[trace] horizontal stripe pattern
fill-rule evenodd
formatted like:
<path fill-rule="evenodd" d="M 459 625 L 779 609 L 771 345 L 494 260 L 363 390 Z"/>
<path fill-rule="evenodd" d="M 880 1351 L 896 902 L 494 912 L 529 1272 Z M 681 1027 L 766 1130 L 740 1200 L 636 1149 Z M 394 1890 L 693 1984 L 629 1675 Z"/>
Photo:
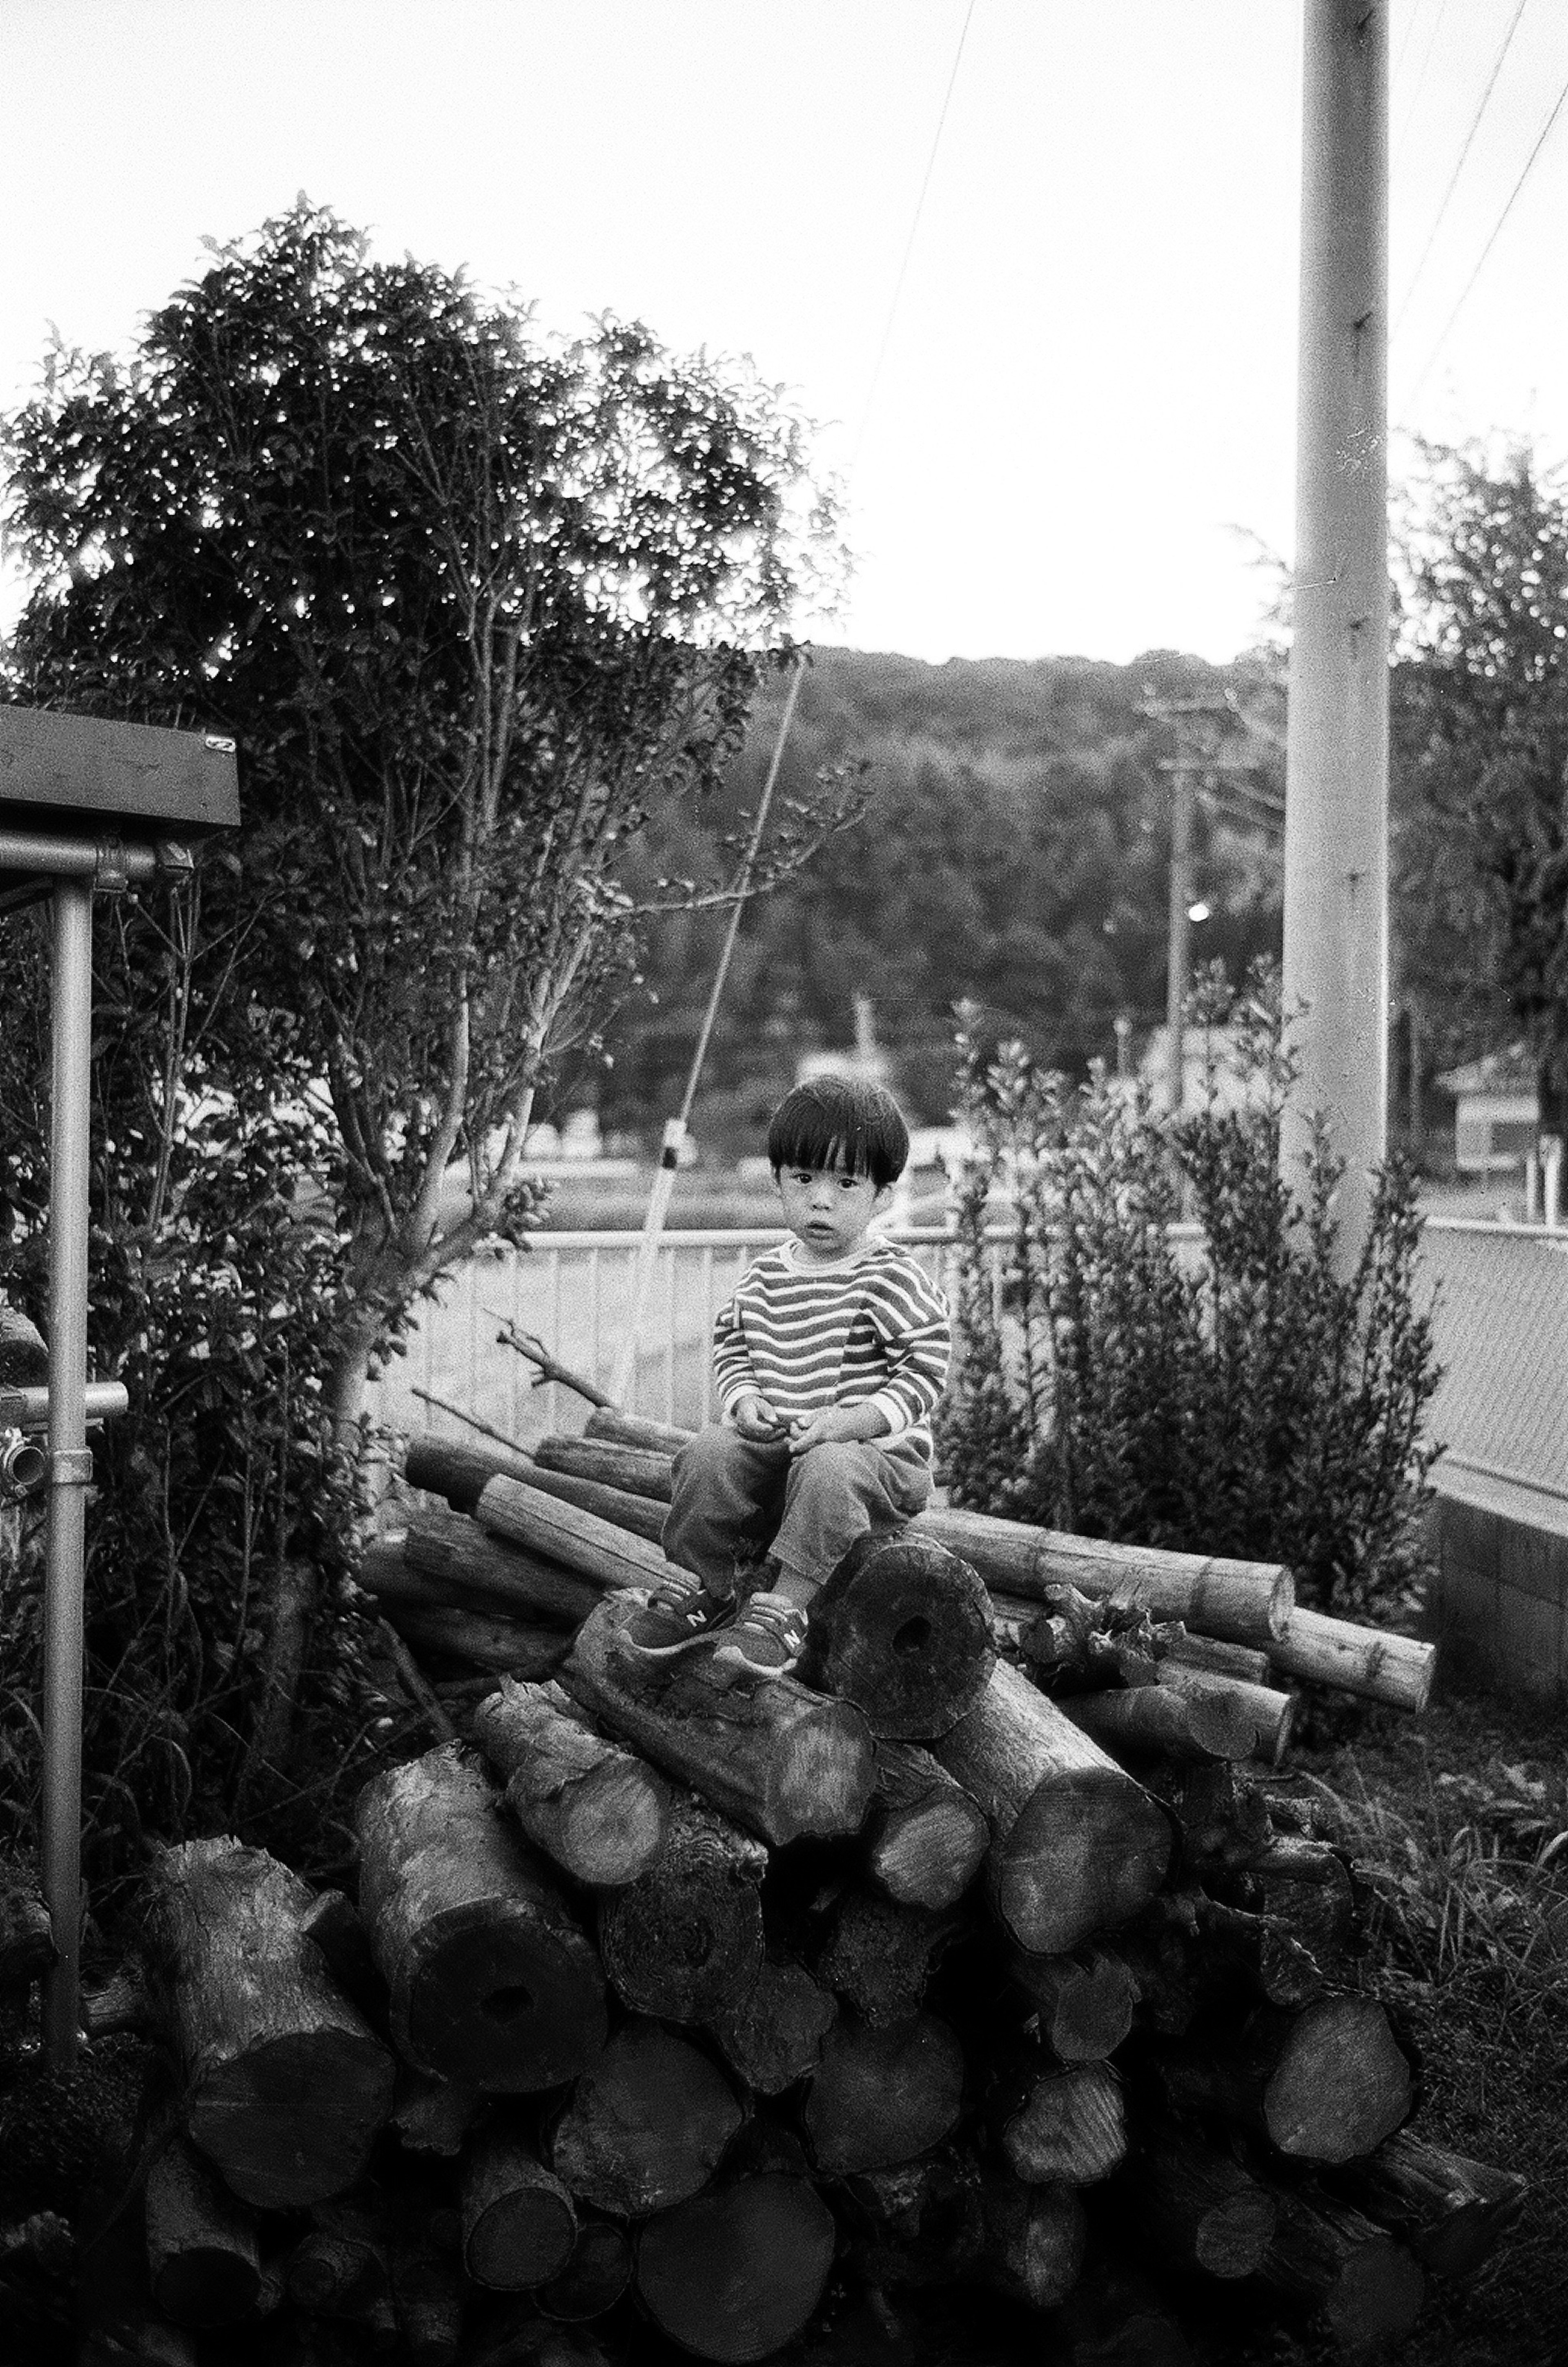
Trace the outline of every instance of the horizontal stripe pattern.
<path fill-rule="evenodd" d="M 875 1240 L 851 1263 L 827 1268 L 796 1264 L 793 1241 L 767 1251 L 752 1263 L 715 1319 L 714 1370 L 720 1405 L 730 1415 L 743 1397 L 755 1392 L 785 1417 L 807 1416 L 835 1407 L 876 1402 L 893 1434 L 912 1433 L 930 1449 L 929 1420 L 945 1384 L 951 1350 L 951 1328 L 946 1300 L 915 1261 L 891 1243 Z"/>

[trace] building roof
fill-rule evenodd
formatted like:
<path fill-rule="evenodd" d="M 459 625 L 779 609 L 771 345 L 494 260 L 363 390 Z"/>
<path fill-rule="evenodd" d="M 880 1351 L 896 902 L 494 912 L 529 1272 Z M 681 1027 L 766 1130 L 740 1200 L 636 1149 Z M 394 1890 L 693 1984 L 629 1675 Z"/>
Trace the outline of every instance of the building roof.
<path fill-rule="evenodd" d="M 1438 1075 L 1435 1081 L 1440 1089 L 1458 1097 L 1495 1093 L 1512 1095 L 1535 1091 L 1538 1081 L 1534 1063 L 1523 1041 L 1493 1052 Z"/>

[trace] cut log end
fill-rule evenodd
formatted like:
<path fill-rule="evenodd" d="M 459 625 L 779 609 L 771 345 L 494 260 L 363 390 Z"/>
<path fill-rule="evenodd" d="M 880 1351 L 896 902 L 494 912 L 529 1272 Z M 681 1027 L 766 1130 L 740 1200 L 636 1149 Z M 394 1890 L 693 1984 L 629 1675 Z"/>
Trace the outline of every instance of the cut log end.
<path fill-rule="evenodd" d="M 1107 2064 L 1092 2062 L 1032 2079 L 1018 2110 L 1004 2119 L 1001 2133 L 1002 2148 L 1017 2177 L 1032 2185 L 1057 2183 L 1081 2188 L 1108 2177 L 1126 2157 L 1128 2144 L 1121 2081 Z"/>
<path fill-rule="evenodd" d="M 874 1879 L 897 1902 L 942 1909 L 956 1904 L 978 1872 L 989 1843 L 989 1827 L 979 1806 L 928 1750 L 913 1743 L 884 1740 L 876 1746 L 876 1795 L 869 1828 L 868 1868 Z"/>
<path fill-rule="evenodd" d="M 669 1808 L 668 1785 L 647 1763 L 594 1732 L 558 1687 L 506 1684 L 476 1711 L 473 1731 L 492 1765 L 507 1781 L 506 1802 L 525 1832 L 575 1879 L 602 1888 L 634 1882 L 652 1863 L 663 1846 Z"/>
<path fill-rule="evenodd" d="M 832 2215 L 807 2180 L 785 2172 L 765 2172 L 741 2179 L 651 2221 L 638 2237 L 637 2289 L 654 2320 L 666 2334 L 699 2358 L 736 2367 L 768 2358 L 802 2330 L 821 2299 L 833 2257 L 835 2237 Z"/>
<path fill-rule="evenodd" d="M 1325 2305 L 1325 2316 L 1337 2338 L 1359 2350 L 1404 2338 L 1413 2330 L 1426 2297 L 1425 2273 L 1414 2257 L 1391 2239 L 1368 2246 L 1349 2261 Z"/>
<path fill-rule="evenodd" d="M 636 1880 L 657 1858 L 665 1835 L 665 1801 L 649 1783 L 648 1772 L 638 1766 L 623 1764 L 601 1769 L 575 1791 L 561 1818 L 560 1862 L 581 1880 L 612 1888 Z"/>
<path fill-rule="evenodd" d="M 328 2033 L 295 2033 L 252 2050 L 198 2078 L 186 2098 L 186 2124 L 195 2145 L 221 2167 L 226 2183 L 243 2201 L 262 2208 L 292 2208 L 327 2200 L 345 2191 L 362 2174 L 375 2137 L 392 2112 L 396 2075 L 390 2057 L 367 2032 L 362 2038 L 340 2030 Z"/>
<path fill-rule="evenodd" d="M 857 1705 L 877 1738 L 926 1741 L 942 1734 L 976 1705 L 996 1659 L 987 1589 L 974 1569 L 935 1541 L 908 1530 L 890 1535 L 867 1534 L 859 1538 L 814 1597 L 802 1673 L 805 1681 Z"/>
<path fill-rule="evenodd" d="M 1088 2227 L 1083 2205 L 1073 2190 L 1059 2186 L 1032 2187 L 1003 2172 L 987 2175 L 982 2188 L 986 2239 L 977 2271 L 979 2281 L 1028 2307 L 1043 2311 L 1058 2307 L 1077 2286 L 1087 2246 Z"/>
<path fill-rule="evenodd" d="M 954 1903 L 967 1888 L 983 1861 L 987 1836 L 984 1818 L 974 1806 L 936 1798 L 889 1824 L 873 1845 L 869 1863 L 872 1873 L 895 1900 L 940 1908 Z"/>
<path fill-rule="evenodd" d="M 1021 1946 L 1039 1954 L 1065 1953 L 1095 1932 L 1111 1930 L 1135 1916 L 1162 1885 L 1173 1844 L 1170 1827 L 1156 1803 L 1134 1784 L 1110 1785 L 1098 1769 L 1041 1786 L 992 1854 L 991 1870 L 998 1910 Z"/>
<path fill-rule="evenodd" d="M 1411 2108 L 1411 2066 L 1393 2035 L 1384 2009 L 1370 1997 L 1348 1996 L 1323 1999 L 1303 2011 L 1281 2049 L 1264 2095 L 1264 2115 L 1269 2135 L 1281 2152 L 1337 2164 L 1370 2152 L 1401 2124 Z"/>
<path fill-rule="evenodd" d="M 1275 2208 L 1269 2198 L 1261 2191 L 1231 2195 L 1207 2208 L 1193 2234 L 1193 2257 L 1198 2266 L 1207 2273 L 1224 2280 L 1236 2280 L 1255 2273 L 1264 2256 L 1275 2225 Z"/>
<path fill-rule="evenodd" d="M 818 2167 L 836 2175 L 874 2169 L 912 2158 L 947 2137 L 958 2119 L 963 2099 L 964 2058 L 958 2042 L 947 2025 L 928 2013 L 899 2028 L 881 2031 L 861 2023 L 840 2022 L 829 2035 L 803 2107 L 803 2119 Z"/>
<path fill-rule="evenodd" d="M 1156 1801 L 1017 1670 L 1000 1662 L 977 1706 L 936 1745 L 935 1755 L 985 1809 L 993 1834 L 986 1875 L 997 1909 L 1021 1948 L 1042 1954 L 1066 1953 L 1094 1933 L 1133 1918 L 1161 1886 L 1172 1852 L 1172 1828 Z"/>
<path fill-rule="evenodd" d="M 407 1991 L 405 2020 L 412 2059 L 449 2079 L 500 2094 L 541 2091 L 573 2076 L 604 2042 L 605 2005 L 592 1949 L 580 1933 L 543 1929 L 533 1920 L 513 1919 L 487 1903 L 450 1914 L 428 1947 Z"/>
<path fill-rule="evenodd" d="M 866 1730 L 857 1712 L 849 1704 L 823 1701 L 818 1715 L 791 1737 L 788 1749 L 778 1757 L 770 1791 L 770 1811 L 781 1840 L 855 1831 L 863 1821 L 874 1784 L 874 1768 Z"/>
<path fill-rule="evenodd" d="M 1009 1961 L 1014 1979 L 1034 2003 L 1039 2013 L 1042 2034 L 1063 2062 L 1096 2062 L 1110 2056 L 1128 2034 L 1140 1993 L 1139 1983 L 1127 1960 L 1113 1950 L 1091 1950 L 1082 1961 L 1069 1957 L 1040 1958 L 1014 1951 Z"/>
<path fill-rule="evenodd" d="M 570 2324 L 597 2317 L 615 2305 L 630 2282 L 633 2265 L 632 2245 L 626 2230 L 608 2220 L 587 2219 L 581 2224 L 571 2258 L 563 2271 L 541 2288 L 538 2298 L 541 2308 L 551 2317 Z"/>
<path fill-rule="evenodd" d="M 550 2141 L 550 2167 L 575 2197 L 599 2210 L 626 2217 L 643 2217 L 690 2199 L 705 2184 L 741 2123 L 741 2111 L 728 2080 L 700 2049 L 652 2021 L 636 2021 L 621 2029 L 581 2077 Z"/>
<path fill-rule="evenodd" d="M 704 2021 L 745 1999 L 757 1979 L 765 1952 L 759 1885 L 766 1855 L 752 1838 L 696 1801 L 677 1807 L 660 1856 L 637 1882 L 602 1899 L 599 1913 L 599 1940 L 605 1970 L 621 1998 L 636 2010 L 678 2022 Z"/>
<path fill-rule="evenodd" d="M 595 1952 L 549 1877 L 547 1863 L 526 1848 L 503 1816 L 489 1778 L 473 1755 L 449 1744 L 377 1777 L 360 1796 L 356 1816 L 361 1849 L 360 1907 L 390 1994 L 392 2027 L 404 2055 L 421 2070 L 485 2092 L 530 2093 L 570 2079 L 603 2044 L 607 2022 L 603 1980 Z"/>
<path fill-rule="evenodd" d="M 775 2095 L 816 2068 L 837 2012 L 833 1999 L 798 1963 L 764 1963 L 754 1988 L 739 2004 L 714 2017 L 711 2027 L 727 2058 L 750 2087 L 763 2095 Z"/>
<path fill-rule="evenodd" d="M 503 2135 L 480 2144 L 467 2166 L 463 2185 L 462 2247 L 464 2265 L 474 2282 L 492 2290 L 514 2291 L 535 2288 L 563 2272 L 571 2258 L 579 2233 L 571 2199 L 562 2183 L 544 2168 L 527 2146 Z"/>
<path fill-rule="evenodd" d="M 180 2138 L 166 2145 L 150 2168 L 144 2194 L 149 2284 L 155 2305 L 180 2325 L 214 2327 L 241 2322 L 254 2312 L 262 2283 L 258 2225 L 254 2213 L 235 2200 L 209 2165 Z"/>

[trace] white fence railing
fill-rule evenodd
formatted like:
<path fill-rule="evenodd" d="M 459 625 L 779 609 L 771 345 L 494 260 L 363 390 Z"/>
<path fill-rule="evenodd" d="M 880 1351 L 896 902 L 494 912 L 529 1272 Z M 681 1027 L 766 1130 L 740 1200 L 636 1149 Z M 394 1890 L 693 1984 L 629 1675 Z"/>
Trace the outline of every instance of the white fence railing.
<path fill-rule="evenodd" d="M 497 1340 L 503 1322 L 537 1338 L 554 1360 L 596 1385 L 608 1387 L 628 1320 L 640 1237 L 622 1230 L 536 1235 L 531 1248 L 481 1253 L 442 1285 L 440 1305 L 423 1311 L 403 1357 L 395 1358 L 369 1395 L 371 1419 L 405 1433 L 431 1428 L 459 1435 L 464 1426 L 428 1402 L 440 1398 L 524 1444 L 555 1430 L 580 1430 L 588 1409 L 580 1395 L 558 1384 L 535 1387 L 536 1368 Z M 759 1250 L 785 1237 L 781 1226 L 665 1234 L 647 1305 L 629 1410 L 659 1420 L 699 1426 L 712 1412 L 711 1343 L 714 1315 Z M 908 1244 L 943 1282 L 954 1244 L 940 1228 L 889 1229 L 889 1237 Z"/>
<path fill-rule="evenodd" d="M 532 1248 L 480 1254 L 442 1285 L 442 1303 L 423 1313 L 408 1346 L 369 1394 L 371 1418 L 398 1431 L 462 1433 L 463 1425 L 428 1401 L 441 1398 L 524 1444 L 554 1430 L 581 1428 L 587 1410 L 581 1397 L 558 1385 L 535 1387 L 535 1368 L 496 1339 L 504 1321 L 537 1337 L 554 1359 L 600 1386 L 606 1386 L 622 1344 L 638 1247 L 635 1232 L 581 1232 L 536 1235 Z M 1433 1217 L 1424 1232 L 1424 1271 L 1436 1290 L 1437 1350 L 1445 1371 L 1429 1425 L 1448 1449 L 1448 1466 L 1568 1503 L 1568 1232 Z M 714 1314 L 749 1261 L 783 1230 L 777 1227 L 666 1234 L 646 1313 L 631 1409 L 660 1420 L 697 1425 L 712 1413 L 710 1344 Z M 910 1244 L 939 1279 L 950 1285 L 954 1241 L 939 1228 L 889 1229 L 891 1237 Z"/>

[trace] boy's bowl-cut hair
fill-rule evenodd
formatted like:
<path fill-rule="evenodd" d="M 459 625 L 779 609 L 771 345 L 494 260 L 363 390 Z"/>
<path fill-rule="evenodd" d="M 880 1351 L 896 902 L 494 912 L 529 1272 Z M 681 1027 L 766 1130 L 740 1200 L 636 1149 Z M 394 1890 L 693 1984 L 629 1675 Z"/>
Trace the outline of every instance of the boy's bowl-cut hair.
<path fill-rule="evenodd" d="M 767 1138 L 767 1154 L 775 1177 L 786 1167 L 817 1170 L 837 1167 L 852 1175 L 868 1175 L 879 1190 L 898 1180 L 910 1152 L 908 1127 L 896 1102 L 885 1089 L 869 1082 L 825 1076 L 795 1086 L 773 1114 Z"/>

